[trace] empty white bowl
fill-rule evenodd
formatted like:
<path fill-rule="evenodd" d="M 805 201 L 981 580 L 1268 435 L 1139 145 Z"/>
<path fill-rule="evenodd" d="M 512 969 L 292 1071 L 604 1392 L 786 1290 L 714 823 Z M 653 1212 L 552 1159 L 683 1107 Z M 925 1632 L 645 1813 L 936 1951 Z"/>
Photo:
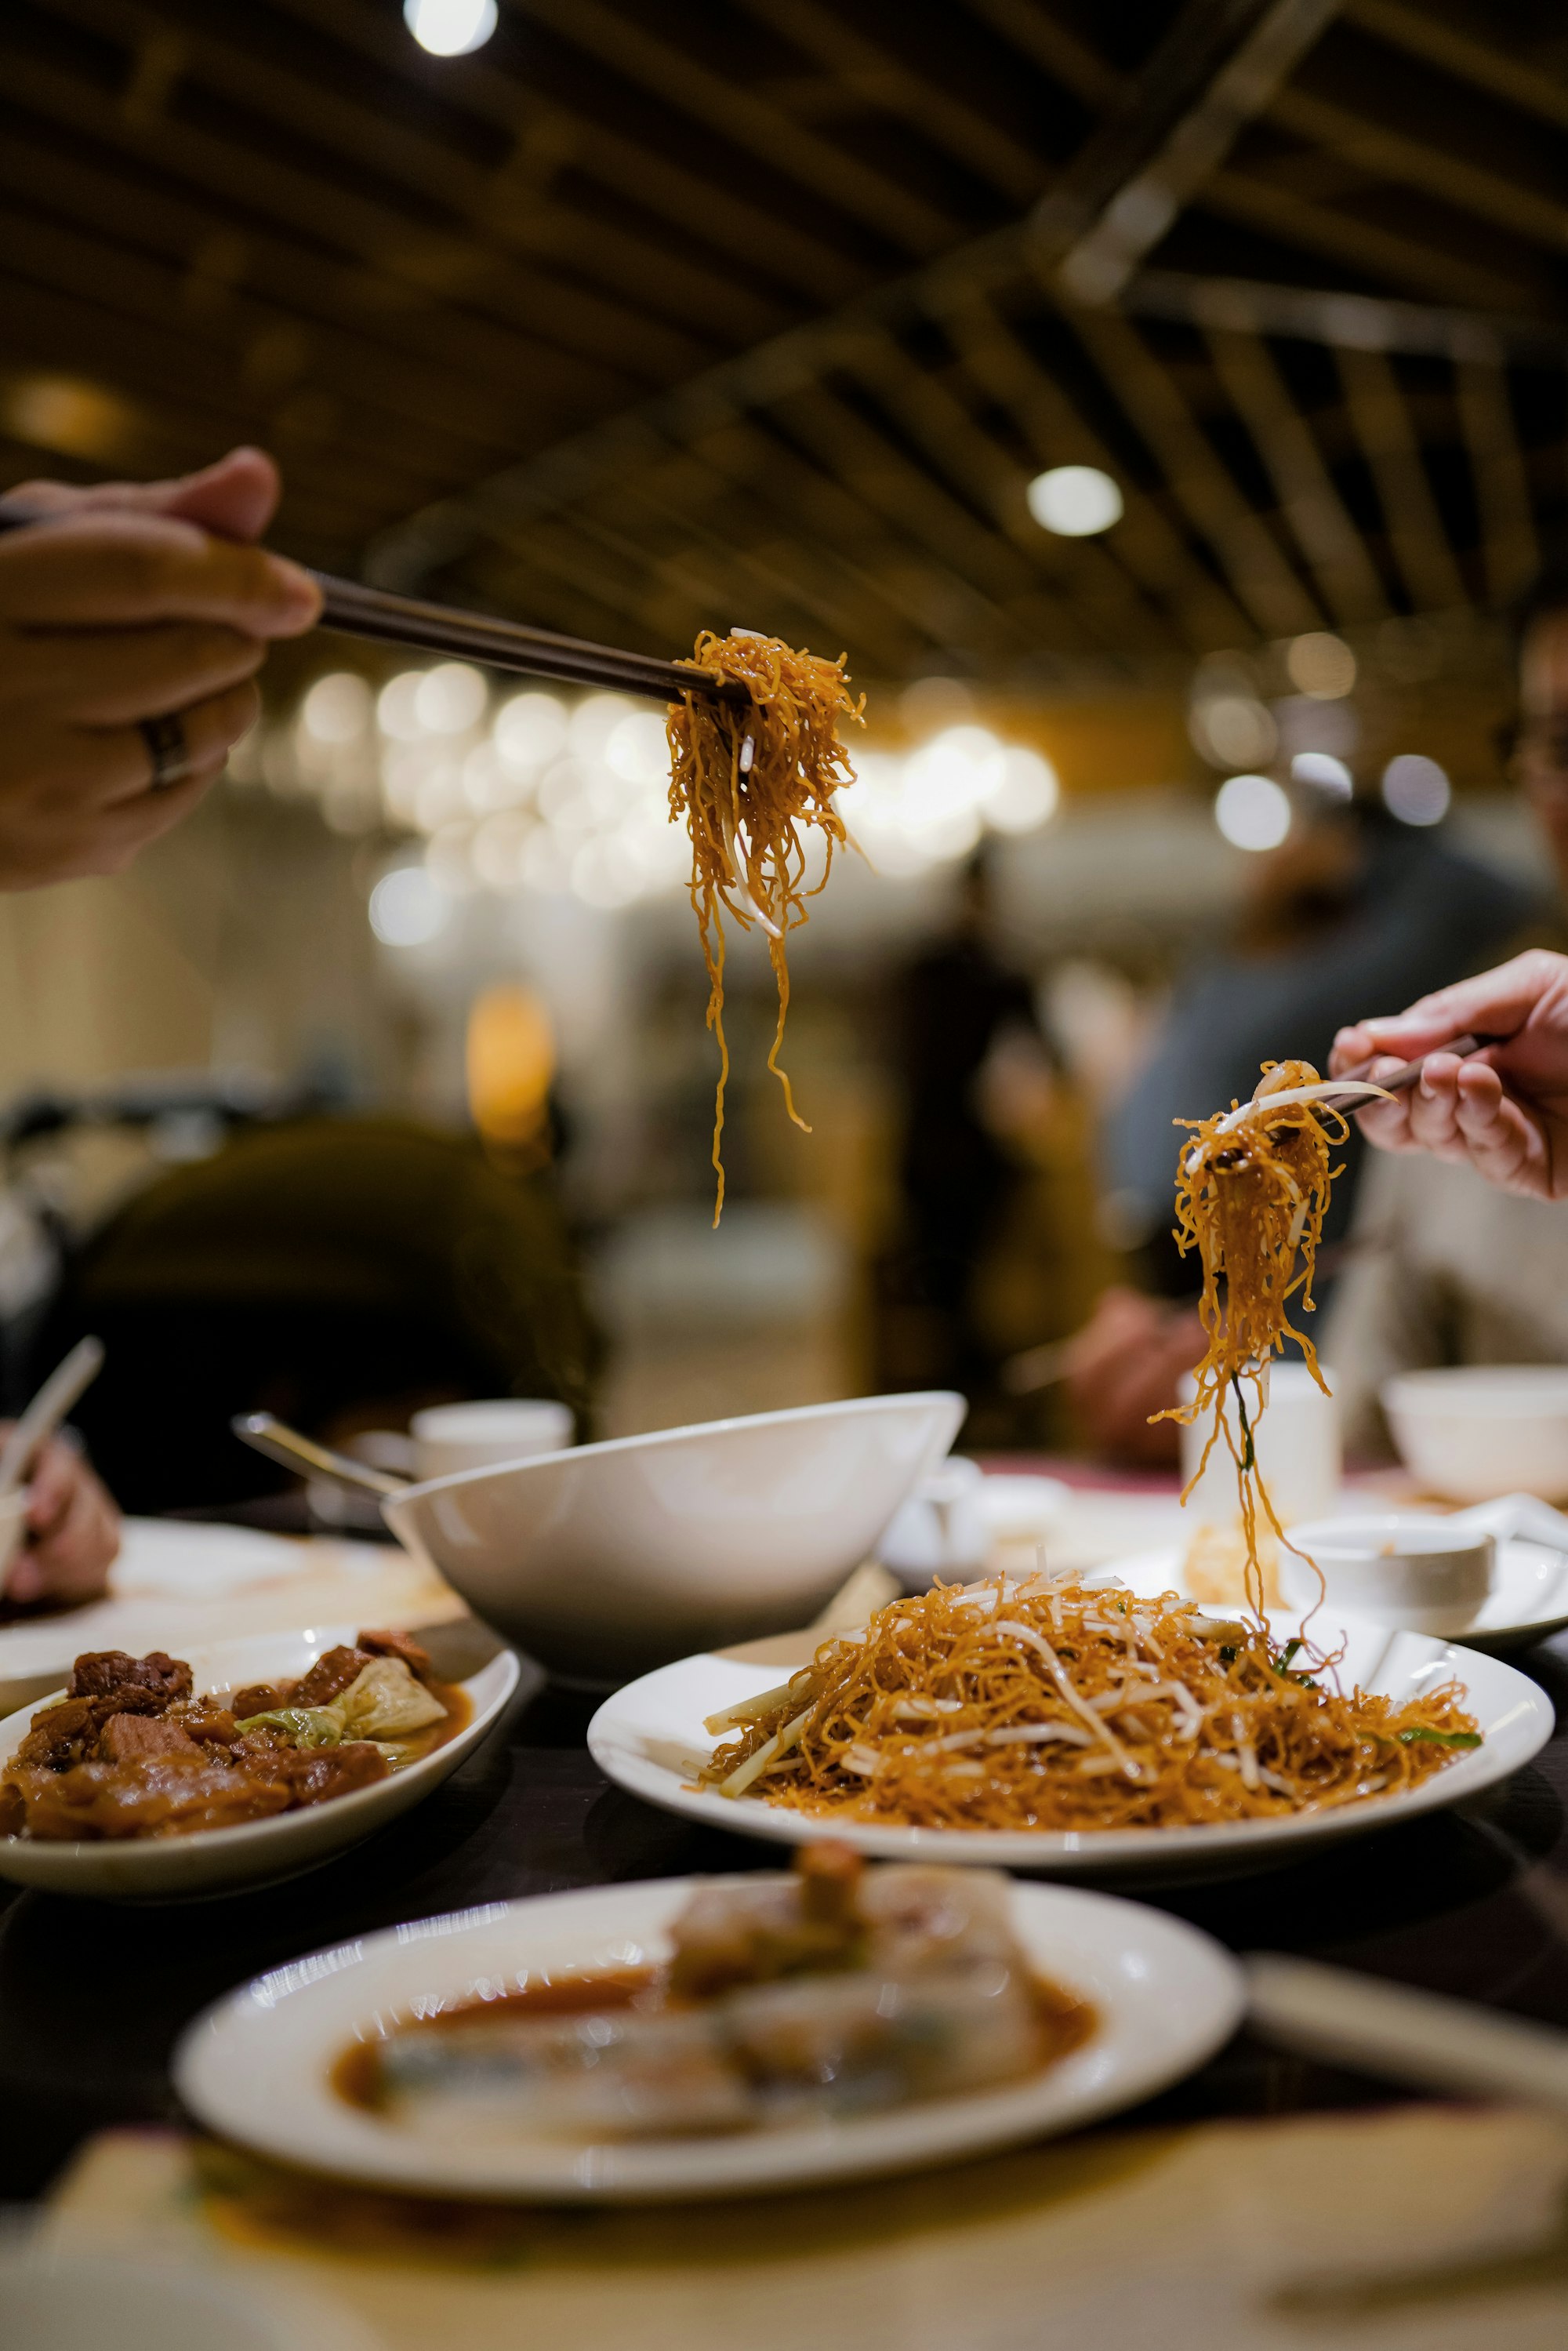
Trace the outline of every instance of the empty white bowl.
<path fill-rule="evenodd" d="M 1457 1500 L 1475 1503 L 1522 1490 L 1550 1501 L 1568 1499 L 1568 1365 L 1479 1365 L 1427 1369 L 1396 1375 L 1380 1392 L 1392 1432 L 1405 1465 L 1424 1489 Z"/>
<path fill-rule="evenodd" d="M 1287 1602 L 1297 1608 L 1309 1609 L 1320 1599 L 1318 1579 L 1306 1561 L 1312 1562 L 1322 1580 L 1322 1597 L 1333 1614 L 1342 1610 L 1382 1623 L 1443 1636 L 1461 1635 L 1471 1625 L 1490 1596 L 1495 1578 L 1496 1548 L 1494 1536 L 1443 1519 L 1406 1512 L 1353 1514 L 1291 1526 L 1288 1539 L 1307 1559 L 1282 1549 L 1279 1571 Z"/>
<path fill-rule="evenodd" d="M 942 1459 L 966 1412 L 965 1399 L 948 1391 L 848 1400 L 655 1432 L 427 1482 L 385 1502 L 385 1520 L 411 1549 L 426 1553 L 475 1610 L 560 1679 L 607 1688 L 683 1655 L 807 1625 L 874 1543 L 915 1482 Z"/>

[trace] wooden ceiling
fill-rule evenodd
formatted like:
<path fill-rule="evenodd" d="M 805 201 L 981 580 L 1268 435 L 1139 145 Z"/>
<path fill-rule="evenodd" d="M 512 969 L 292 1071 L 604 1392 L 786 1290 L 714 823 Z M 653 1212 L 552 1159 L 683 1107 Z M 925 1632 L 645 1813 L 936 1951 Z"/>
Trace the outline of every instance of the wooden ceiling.
<path fill-rule="evenodd" d="M 0 460 L 5 477 L 179 468 L 244 438 L 274 447 L 288 478 L 277 541 L 317 562 L 663 653 L 734 622 L 838 652 L 882 679 L 947 669 L 1026 688 L 1082 672 L 1169 670 L 1212 648 L 1487 602 L 1513 589 L 1568 507 L 1568 20 L 1546 0 L 504 0 L 495 40 L 466 59 L 425 56 L 389 0 L 10 0 L 1 15 Z M 1029 518 L 1024 486 L 1044 466 L 1080 461 L 1115 474 L 1127 513 L 1103 539 L 1051 538 Z"/>

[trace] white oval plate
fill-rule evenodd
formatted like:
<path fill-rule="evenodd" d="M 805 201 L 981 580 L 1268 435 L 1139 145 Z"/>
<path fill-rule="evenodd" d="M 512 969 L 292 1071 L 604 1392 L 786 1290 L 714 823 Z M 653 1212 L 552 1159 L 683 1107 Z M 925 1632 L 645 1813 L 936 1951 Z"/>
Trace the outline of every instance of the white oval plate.
<path fill-rule="evenodd" d="M 425 2194 L 561 2200 L 666 2199 L 752 2193 L 914 2168 L 1071 2127 L 1133 2104 L 1194 2069 L 1230 2035 L 1244 2005 L 1239 1970 L 1217 1943 L 1186 1923 L 1137 1904 L 1074 1889 L 1017 1885 L 1012 1890 L 1015 1928 L 1039 1970 L 1095 2006 L 1098 2026 L 1084 2045 L 1020 2086 L 901 2106 L 883 2115 L 776 2130 L 590 2144 L 524 2137 L 505 2147 L 423 2140 L 415 2131 L 350 2106 L 330 2089 L 329 2068 L 361 2026 L 423 1998 L 458 1995 L 483 1980 L 657 1962 L 668 1950 L 668 1927 L 700 1880 L 686 1878 L 581 1890 L 497 1905 L 394 1928 L 287 1965 L 228 1995 L 190 2026 L 176 2053 L 173 2076 L 183 2100 L 208 2127 L 288 2162 Z"/>
<path fill-rule="evenodd" d="M 50 1842 L 0 1835 L 0 1876 L 26 1885 L 99 1899 L 164 1899 L 212 1894 L 295 1874 L 356 1843 L 422 1800 L 449 1775 L 486 1733 L 517 1686 L 521 1669 L 514 1653 L 504 1649 L 459 1686 L 474 1708 L 469 1724 L 442 1746 L 384 1781 L 312 1806 L 230 1828 L 165 1838 L 94 1842 Z M 192 1667 L 196 1692 L 303 1675 L 326 1649 L 355 1639 L 354 1626 L 332 1626 L 191 1647 L 183 1653 Z M 0 1722 L 0 1765 L 7 1763 L 36 1716 L 65 1697 L 61 1688 Z"/>
<path fill-rule="evenodd" d="M 1464 1687 L 1463 1704 L 1480 1720 L 1485 1744 L 1462 1754 L 1412 1792 L 1372 1798 L 1329 1812 L 1215 1826 L 1079 1832 L 923 1830 L 805 1814 L 752 1798 L 730 1799 L 691 1784 L 716 1744 L 703 1729 L 705 1719 L 779 1682 L 782 1669 L 704 1654 L 656 1671 L 616 1692 L 594 1716 L 587 1736 L 593 1758 L 612 1782 L 667 1811 L 731 1832 L 790 1844 L 833 1838 L 881 1857 L 980 1864 L 1056 1875 L 1106 1870 L 1272 1865 L 1304 1845 L 1381 1829 L 1415 1813 L 1450 1806 L 1502 1779 L 1530 1760 L 1552 1735 L 1555 1719 L 1551 1703 L 1535 1683 L 1500 1661 L 1435 1638 L 1359 1621 L 1318 1635 L 1327 1644 L 1344 1631 L 1348 1646 L 1341 1674 L 1373 1693 L 1408 1694 L 1454 1677 Z"/>
<path fill-rule="evenodd" d="M 1474 1622 L 1459 1636 L 1467 1648 L 1499 1656 L 1526 1649 L 1568 1625 L 1568 1553 L 1530 1538 L 1498 1541 L 1496 1583 Z M 1185 1593 L 1184 1549 L 1167 1546 L 1115 1561 L 1094 1572 L 1093 1582 L 1118 1581 L 1141 1596 L 1155 1596 L 1168 1590 Z M 1433 1516 L 1438 1523 L 1465 1525 L 1474 1520 L 1486 1531 L 1483 1512 Z"/>

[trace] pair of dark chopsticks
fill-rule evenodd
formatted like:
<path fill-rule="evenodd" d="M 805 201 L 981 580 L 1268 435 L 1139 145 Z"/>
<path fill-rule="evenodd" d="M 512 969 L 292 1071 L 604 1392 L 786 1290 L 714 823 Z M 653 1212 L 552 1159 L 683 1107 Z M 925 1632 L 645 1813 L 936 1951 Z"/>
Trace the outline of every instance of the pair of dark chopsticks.
<path fill-rule="evenodd" d="M 612 690 L 671 704 L 693 691 L 735 705 L 750 705 L 751 696 L 743 682 L 717 677 L 687 662 L 670 662 L 427 601 L 404 597 L 307 568 L 324 600 L 319 625 L 345 634 L 471 659 L 495 668 L 582 686 Z M 0 500 L 0 533 L 67 517 L 31 511 L 15 501 Z"/>

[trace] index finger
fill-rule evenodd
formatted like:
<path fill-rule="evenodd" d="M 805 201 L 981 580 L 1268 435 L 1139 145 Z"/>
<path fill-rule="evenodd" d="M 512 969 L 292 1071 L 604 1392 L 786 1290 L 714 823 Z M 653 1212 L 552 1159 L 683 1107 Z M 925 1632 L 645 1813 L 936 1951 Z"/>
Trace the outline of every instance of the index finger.
<path fill-rule="evenodd" d="M 1495 1038 L 1511 1038 L 1523 1026 L 1542 999 L 1555 994 L 1568 997 L 1568 957 L 1534 948 L 1493 970 L 1459 982 L 1423 998 L 1397 1017 L 1364 1019 L 1336 1039 L 1335 1058 L 1348 1067 L 1354 1048 L 1410 1059 L 1439 1048 L 1466 1033 Z"/>
<path fill-rule="evenodd" d="M 70 514 L 0 538 L 0 618 L 24 629 L 62 629 L 192 619 L 223 622 L 252 636 L 273 637 L 298 634 L 312 625 L 320 611 L 320 593 L 307 573 L 287 559 L 256 548 L 214 538 L 193 524 L 167 517 L 93 509 Z"/>

